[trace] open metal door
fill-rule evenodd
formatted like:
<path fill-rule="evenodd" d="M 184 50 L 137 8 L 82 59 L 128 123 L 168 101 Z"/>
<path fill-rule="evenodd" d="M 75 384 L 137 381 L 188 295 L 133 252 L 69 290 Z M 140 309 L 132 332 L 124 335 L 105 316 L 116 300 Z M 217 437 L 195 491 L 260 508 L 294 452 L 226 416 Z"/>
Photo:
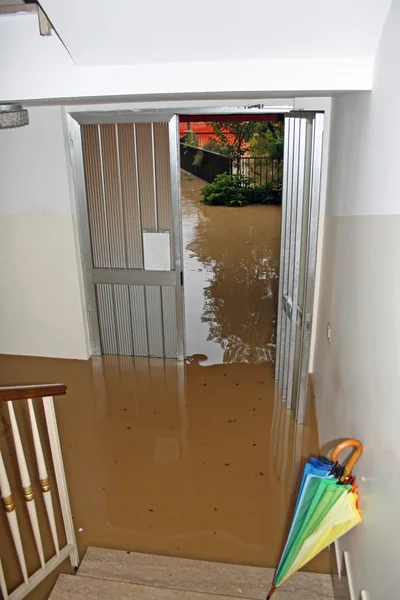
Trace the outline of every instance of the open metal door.
<path fill-rule="evenodd" d="M 293 409 L 297 423 L 303 423 L 305 418 L 309 367 L 310 347 L 314 294 L 321 170 L 323 125 L 323 113 L 288 113 L 285 118 L 284 165 L 282 203 L 282 219 L 279 294 L 278 304 L 276 370 L 275 376 L 288 409 Z"/>
<path fill-rule="evenodd" d="M 138 115 L 115 113 L 98 113 L 79 116 L 85 182 L 88 234 L 91 252 L 90 269 L 91 283 L 95 290 L 97 320 L 102 354 L 116 354 L 184 359 L 183 277 L 180 202 L 178 119 L 176 115 Z"/>

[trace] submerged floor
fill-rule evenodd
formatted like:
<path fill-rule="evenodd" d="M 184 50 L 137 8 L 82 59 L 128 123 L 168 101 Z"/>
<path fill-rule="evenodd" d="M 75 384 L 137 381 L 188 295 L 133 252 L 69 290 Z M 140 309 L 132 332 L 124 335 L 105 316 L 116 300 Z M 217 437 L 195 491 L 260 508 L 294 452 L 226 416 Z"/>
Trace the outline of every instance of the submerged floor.
<path fill-rule="evenodd" d="M 315 418 L 311 415 L 307 426 L 295 428 L 291 413 L 286 411 L 274 388 L 272 363 L 201 366 L 195 362 L 177 367 L 176 362 L 110 356 L 87 361 L 78 361 L 4 356 L 0 359 L 0 385 L 36 383 L 57 381 L 67 383 L 68 395 L 55 400 L 77 538 L 81 553 L 89 545 L 244 564 L 271 566 L 276 565 L 288 525 L 294 492 L 302 459 L 318 452 Z M 0 443 L 12 445 L 7 418 L 0 421 Z M 311 566 L 312 570 L 326 570 L 326 559 L 320 559 Z M 2 536 L 2 556 L 6 538 Z M 0 526 L 7 528 L 3 518 Z"/>
<path fill-rule="evenodd" d="M 279 262 L 281 206 L 251 206 L 238 208 L 209 206 L 202 205 L 200 190 L 206 183 L 182 172 L 182 218 L 185 272 L 185 308 L 187 355 L 202 354 L 207 357 L 202 364 L 274 361 Z"/>

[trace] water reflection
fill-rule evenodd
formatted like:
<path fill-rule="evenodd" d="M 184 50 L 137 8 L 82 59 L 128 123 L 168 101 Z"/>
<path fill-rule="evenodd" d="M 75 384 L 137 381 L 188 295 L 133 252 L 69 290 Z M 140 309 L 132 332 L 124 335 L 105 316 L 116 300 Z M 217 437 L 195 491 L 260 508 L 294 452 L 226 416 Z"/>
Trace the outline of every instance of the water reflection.
<path fill-rule="evenodd" d="M 208 357 L 206 364 L 245 362 L 270 362 L 274 360 L 280 236 L 280 206 L 253 206 L 240 208 L 208 207 L 200 203 L 200 191 L 204 183 L 183 173 L 182 180 L 183 234 L 185 249 L 185 287 L 187 355 L 202 353 Z"/>

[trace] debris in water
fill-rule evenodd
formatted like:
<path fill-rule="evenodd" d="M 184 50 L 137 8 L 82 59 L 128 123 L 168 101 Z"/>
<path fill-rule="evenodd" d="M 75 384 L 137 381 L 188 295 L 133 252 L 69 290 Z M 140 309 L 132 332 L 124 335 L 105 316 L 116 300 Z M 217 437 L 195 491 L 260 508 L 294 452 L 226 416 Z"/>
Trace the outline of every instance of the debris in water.
<path fill-rule="evenodd" d="M 79 529 L 78 527 L 78 532 L 83 532 L 83 528 L 81 526 Z"/>
<path fill-rule="evenodd" d="M 262 476 L 265 474 L 262 472 L 258 473 Z"/>
<path fill-rule="evenodd" d="M 224 466 L 230 466 L 230 463 L 225 463 Z"/>
<path fill-rule="evenodd" d="M 151 509 L 150 507 L 149 512 L 154 512 L 154 509 Z"/>
<path fill-rule="evenodd" d="M 127 430 L 131 430 L 132 428 L 133 427 L 129 426 L 128 425 Z"/>

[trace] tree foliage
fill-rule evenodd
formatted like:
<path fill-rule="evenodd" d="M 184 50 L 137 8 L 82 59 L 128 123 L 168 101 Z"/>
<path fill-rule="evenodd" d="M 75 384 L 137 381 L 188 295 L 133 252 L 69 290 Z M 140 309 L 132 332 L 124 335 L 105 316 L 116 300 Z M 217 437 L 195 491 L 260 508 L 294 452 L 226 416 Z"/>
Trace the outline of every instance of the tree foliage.
<path fill-rule="evenodd" d="M 232 158 L 234 166 L 240 168 L 240 160 L 248 148 L 249 143 L 257 128 L 257 123 L 253 122 L 209 122 L 208 125 L 212 127 L 219 145 L 223 150 L 225 154 Z"/>
<path fill-rule="evenodd" d="M 252 156 L 269 156 L 273 159 L 283 159 L 284 127 L 284 122 L 268 122 L 258 122 L 255 130 L 249 144 L 249 150 Z"/>

